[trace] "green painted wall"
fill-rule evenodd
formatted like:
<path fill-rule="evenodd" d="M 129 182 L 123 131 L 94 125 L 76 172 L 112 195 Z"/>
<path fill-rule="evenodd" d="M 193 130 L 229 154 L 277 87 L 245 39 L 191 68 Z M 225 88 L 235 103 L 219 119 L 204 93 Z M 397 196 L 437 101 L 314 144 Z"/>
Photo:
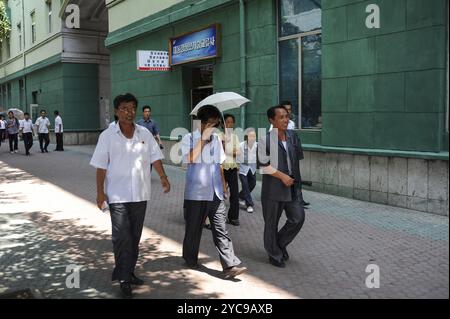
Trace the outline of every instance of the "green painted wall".
<path fill-rule="evenodd" d="M 29 106 L 32 102 L 33 92 L 38 92 L 37 101 L 39 105 L 39 109 L 44 109 L 47 111 L 47 115 L 52 122 L 53 118 L 53 111 L 57 109 L 63 112 L 63 69 L 62 64 L 55 64 L 31 73 L 26 76 L 26 81 L 27 103 L 26 110 L 30 112 Z"/>
<path fill-rule="evenodd" d="M 447 30 L 446 23 L 447 1 L 443 0 L 426 1 L 422 0 L 323 0 L 323 67 L 323 85 L 322 102 L 323 120 L 322 145 L 328 146 L 421 151 L 439 151 L 447 149 L 448 133 L 445 132 L 445 119 Z M 366 6 L 373 3 L 379 5 L 381 17 L 381 29 L 368 29 L 365 25 L 367 14 L 365 10 Z"/>
<path fill-rule="evenodd" d="M 118 45 L 110 47 L 111 59 L 112 96 L 129 91 L 137 96 L 140 101 L 140 105 L 148 104 L 152 106 L 153 117 L 159 124 L 163 135 L 168 136 L 172 128 L 179 127 L 190 128 L 190 121 L 187 115 L 190 111 L 190 91 L 192 87 L 190 76 L 190 66 L 176 66 L 169 72 L 140 72 L 136 70 L 136 50 L 168 50 L 168 42 L 169 38 L 215 23 L 221 23 L 222 39 L 222 56 L 214 62 L 214 72 L 213 85 L 216 92 L 232 90 L 240 93 L 239 5 L 235 2 L 183 21 Z M 253 0 L 246 3 L 247 69 L 248 74 L 247 83 L 247 95 L 252 101 L 247 107 L 247 126 L 264 127 L 268 126 L 265 114 L 267 108 L 276 103 L 278 94 L 277 77 L 277 61 L 276 12 L 274 0 Z M 240 120 L 240 110 L 231 112 L 236 115 L 237 124 Z"/>
<path fill-rule="evenodd" d="M 27 101 L 28 105 L 32 103 L 32 92 L 38 92 L 37 101 L 39 105 L 39 109 L 46 109 L 48 118 L 53 122 L 54 118 L 53 113 L 54 110 L 59 110 L 63 118 L 65 130 L 92 130 L 99 129 L 98 76 L 98 66 L 94 64 L 76 64 L 67 63 L 63 64 L 56 64 L 31 73 L 26 76 L 26 83 Z M 17 87 L 16 92 L 19 93 L 18 81 L 12 81 L 17 83 Z M 29 105 L 25 109 L 30 112 Z"/>
<path fill-rule="evenodd" d="M 95 130 L 100 128 L 99 111 L 98 64 L 84 64 L 64 63 L 63 65 L 63 104 L 60 111 L 63 117 L 65 129 L 88 130 Z"/>

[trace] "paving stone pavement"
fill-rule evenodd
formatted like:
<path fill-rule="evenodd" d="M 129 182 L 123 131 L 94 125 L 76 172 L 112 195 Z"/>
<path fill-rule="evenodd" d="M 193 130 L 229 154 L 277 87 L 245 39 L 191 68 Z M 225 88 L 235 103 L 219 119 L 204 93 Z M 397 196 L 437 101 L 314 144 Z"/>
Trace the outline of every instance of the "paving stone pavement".
<path fill-rule="evenodd" d="M 184 183 L 184 171 L 179 167 L 165 166 L 173 187 L 170 195 L 163 194 L 157 176 L 152 177 L 152 199 L 147 211 L 137 272 L 146 280 L 147 285 L 135 290 L 137 298 L 358 298 L 449 298 L 449 232 L 448 217 L 305 191 L 305 198 L 311 202 L 302 231 L 288 248 L 291 257 L 285 269 L 279 269 L 268 264 L 262 241 L 263 235 L 263 221 L 260 203 L 260 183 L 254 191 L 256 202 L 255 213 L 251 214 L 241 211 L 241 227 L 228 226 L 236 252 L 249 269 L 249 273 L 233 281 L 223 279 L 217 253 L 208 230 L 203 233 L 200 261 L 203 265 L 200 270 L 185 269 L 181 255 L 184 226 L 182 207 Z M 94 146 L 66 146 L 66 152 L 35 153 L 30 158 L 24 157 L 22 144 L 20 154 L 9 154 L 3 144 L 0 150 L 0 293 L 26 288 L 38 289 L 46 298 L 120 298 L 117 284 L 111 284 L 110 277 L 113 261 L 109 216 L 95 207 L 95 169 L 88 165 Z M 377 264 L 380 270 L 380 288 L 366 288 L 366 267 L 370 264 Z M 67 288 L 66 281 L 71 281 L 69 265 L 80 266 L 80 288 Z"/>

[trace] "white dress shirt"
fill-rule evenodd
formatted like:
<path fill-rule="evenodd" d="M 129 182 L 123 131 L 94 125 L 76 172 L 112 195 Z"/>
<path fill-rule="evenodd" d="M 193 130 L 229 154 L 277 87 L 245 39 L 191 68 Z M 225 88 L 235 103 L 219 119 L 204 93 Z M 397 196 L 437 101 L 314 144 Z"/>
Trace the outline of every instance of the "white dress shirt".
<path fill-rule="evenodd" d="M 158 144 L 155 140 L 153 136 L 146 128 L 136 125 L 133 137 L 129 139 L 122 134 L 119 124 L 107 129 L 101 133 L 94 153 L 90 163 L 94 167 L 107 170 L 105 182 L 105 192 L 108 198 L 108 203 L 119 203 L 140 202 L 150 200 L 151 190 L 151 176 L 150 165 L 156 161 L 164 158 Z"/>
<path fill-rule="evenodd" d="M 246 141 L 241 143 L 240 144 L 240 157 L 239 155 L 240 161 L 239 174 L 246 176 L 250 170 L 254 175 L 256 173 L 257 163 L 257 142 L 254 142 L 253 146 L 252 148 L 248 147 L 248 142 Z"/>
<path fill-rule="evenodd" d="M 6 129 L 6 121 L 2 120 L 0 120 L 0 129 Z"/>
<path fill-rule="evenodd" d="M 63 133 L 63 124 L 61 116 L 58 115 L 55 119 L 55 133 Z M 60 126 L 61 124 L 61 128 L 60 130 Z"/>
<path fill-rule="evenodd" d="M 46 117 L 44 118 L 40 117 L 36 120 L 35 124 L 38 128 L 38 133 L 45 133 L 43 134 L 49 133 L 48 126 L 50 126 L 50 122 L 48 118 Z"/>
<path fill-rule="evenodd" d="M 22 129 L 22 132 L 25 133 L 33 133 L 33 123 L 31 119 L 27 120 L 29 121 L 23 120 L 21 120 L 20 123 L 20 129 Z"/>

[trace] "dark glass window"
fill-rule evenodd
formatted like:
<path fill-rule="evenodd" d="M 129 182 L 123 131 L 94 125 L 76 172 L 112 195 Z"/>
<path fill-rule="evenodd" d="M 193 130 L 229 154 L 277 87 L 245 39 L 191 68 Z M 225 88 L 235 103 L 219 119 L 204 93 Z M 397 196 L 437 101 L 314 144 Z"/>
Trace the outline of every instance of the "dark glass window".
<path fill-rule="evenodd" d="M 280 101 L 288 100 L 292 102 L 293 108 L 291 119 L 295 122 L 296 128 L 307 129 L 322 129 L 321 104 L 321 58 L 322 54 L 321 47 L 321 14 L 320 1 L 306 0 L 279 0 L 280 9 L 279 60 Z"/>

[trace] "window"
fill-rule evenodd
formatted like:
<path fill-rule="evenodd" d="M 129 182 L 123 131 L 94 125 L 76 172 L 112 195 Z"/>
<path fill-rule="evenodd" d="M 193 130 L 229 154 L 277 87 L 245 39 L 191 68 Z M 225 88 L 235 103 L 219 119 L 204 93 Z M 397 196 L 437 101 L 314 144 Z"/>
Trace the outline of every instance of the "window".
<path fill-rule="evenodd" d="M 48 20 L 47 21 L 48 33 L 52 33 L 52 2 L 53 1 L 49 0 L 46 2 L 47 12 L 47 16 Z"/>
<path fill-rule="evenodd" d="M 11 87 L 11 83 L 8 83 L 7 86 L 7 106 L 9 109 L 12 105 L 12 100 Z"/>
<path fill-rule="evenodd" d="M 23 110 L 24 110 L 26 106 L 25 103 L 25 90 L 24 79 L 20 79 L 19 82 L 19 95 L 20 103 L 19 107 Z"/>
<path fill-rule="evenodd" d="M 9 59 L 11 55 L 10 40 L 9 36 L 6 40 L 6 44 L 5 42 L 6 48 L 6 59 Z"/>
<path fill-rule="evenodd" d="M 36 20 L 35 13 L 34 11 L 30 14 L 31 22 L 31 42 L 33 45 L 36 41 Z"/>
<path fill-rule="evenodd" d="M 321 0 L 279 0 L 279 69 L 280 91 L 280 101 L 287 100 L 292 102 L 293 106 L 292 119 L 295 123 L 297 128 L 321 130 L 322 126 L 321 101 Z"/>
<path fill-rule="evenodd" d="M 19 23 L 17 24 L 18 40 L 19 52 L 23 51 L 22 50 L 22 30 L 21 23 Z"/>

